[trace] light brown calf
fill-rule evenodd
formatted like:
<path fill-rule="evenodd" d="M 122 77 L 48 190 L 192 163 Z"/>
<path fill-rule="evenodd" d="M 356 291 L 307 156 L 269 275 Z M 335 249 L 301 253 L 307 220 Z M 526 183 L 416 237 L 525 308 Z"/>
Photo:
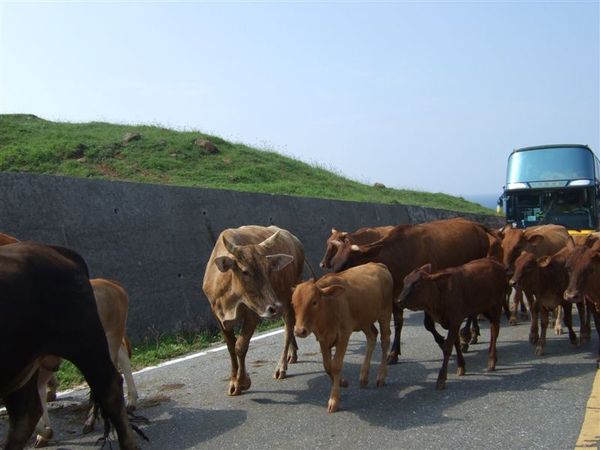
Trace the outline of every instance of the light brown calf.
<path fill-rule="evenodd" d="M 329 413 L 339 410 L 340 399 L 339 386 L 347 387 L 348 383 L 341 376 L 343 361 L 351 333 L 355 331 L 363 331 L 367 339 L 367 349 L 360 373 L 360 387 L 367 387 L 370 363 L 378 332 L 373 322 L 378 322 L 380 327 L 382 356 L 376 383 L 377 387 L 384 386 L 387 369 L 387 354 L 390 343 L 390 324 L 393 301 L 393 278 L 385 265 L 378 263 L 368 263 L 334 274 L 328 274 L 316 281 L 311 279 L 298 285 L 294 290 L 292 302 L 296 317 L 295 335 L 305 339 L 312 331 L 320 344 L 324 367 L 332 382 L 332 386 L 328 406 Z M 332 359 L 331 348 L 336 347 L 335 355 Z"/>
<path fill-rule="evenodd" d="M 126 291 L 118 282 L 99 278 L 90 280 L 93 290 L 99 317 L 107 339 L 110 357 L 114 365 L 122 370 L 127 384 L 127 409 L 131 411 L 136 409 L 138 395 L 133 378 L 126 340 L 125 330 L 128 308 L 128 297 Z M 60 358 L 53 356 L 45 356 L 42 361 L 38 377 L 38 390 L 42 404 L 43 414 L 39 424 L 35 447 L 44 447 L 53 434 L 49 419 L 46 400 L 48 383 L 52 378 L 62 362 Z M 92 431 L 94 426 L 97 411 L 92 407 L 84 426 L 84 433 Z"/>
<path fill-rule="evenodd" d="M 459 341 L 459 329 L 462 322 L 466 317 L 482 314 L 490 321 L 491 338 L 489 347 L 488 370 L 493 371 L 497 362 L 496 343 L 499 331 L 502 308 L 506 306 L 506 294 L 508 287 L 504 266 L 493 258 L 481 258 L 460 266 L 433 273 L 429 264 L 413 271 L 404 278 L 404 287 L 398 302 L 400 307 L 415 310 L 423 310 L 444 328 L 448 330 L 448 335 L 442 346 L 444 357 L 443 364 L 438 376 L 436 389 L 444 389 L 446 380 L 448 361 L 454 344 L 457 353 L 458 375 L 465 375 L 465 363 Z"/>

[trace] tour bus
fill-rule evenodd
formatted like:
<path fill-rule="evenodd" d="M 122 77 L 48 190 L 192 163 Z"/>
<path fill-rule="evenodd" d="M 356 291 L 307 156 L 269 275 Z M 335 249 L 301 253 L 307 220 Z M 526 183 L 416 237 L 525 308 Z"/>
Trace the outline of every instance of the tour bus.
<path fill-rule="evenodd" d="M 545 224 L 557 224 L 565 226 L 571 234 L 586 234 L 598 230 L 600 207 L 600 162 L 588 146 L 575 144 L 537 146 L 515 149 L 508 158 L 507 176 L 503 194 L 499 200 L 499 207 L 504 199 L 506 215 L 506 221 L 514 227 L 519 228 Z"/>

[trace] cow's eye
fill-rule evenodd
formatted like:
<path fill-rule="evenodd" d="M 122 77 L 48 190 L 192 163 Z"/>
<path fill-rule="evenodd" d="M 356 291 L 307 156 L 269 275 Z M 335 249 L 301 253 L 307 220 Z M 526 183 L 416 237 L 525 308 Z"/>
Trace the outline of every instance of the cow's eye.
<path fill-rule="evenodd" d="M 316 307 L 318 303 L 317 300 L 313 300 L 312 302 L 312 306 L 315 307 Z"/>
<path fill-rule="evenodd" d="M 243 276 L 247 277 L 250 276 L 250 272 L 247 270 L 242 270 L 242 272 Z"/>

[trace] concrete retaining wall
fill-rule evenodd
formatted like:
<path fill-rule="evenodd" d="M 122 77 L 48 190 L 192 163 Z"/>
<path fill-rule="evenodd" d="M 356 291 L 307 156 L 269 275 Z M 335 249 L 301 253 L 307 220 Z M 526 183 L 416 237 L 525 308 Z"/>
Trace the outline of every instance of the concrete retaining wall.
<path fill-rule="evenodd" d="M 33 240 L 70 247 L 80 253 L 88 263 L 92 276 L 116 279 L 124 284 L 130 294 L 129 333 L 134 341 L 169 333 L 195 331 L 214 327 L 215 323 L 201 288 L 205 266 L 217 236 L 223 229 L 247 224 L 276 225 L 289 230 L 303 241 L 308 259 L 318 274 L 318 264 L 324 252 L 324 243 L 332 227 L 350 231 L 360 227 L 407 223 L 418 223 L 460 215 L 494 227 L 502 225 L 499 217 L 479 216 L 411 206 L 362 203 L 196 188 L 191 188 L 27 174 L 0 173 L 0 231 L 24 240 Z"/>

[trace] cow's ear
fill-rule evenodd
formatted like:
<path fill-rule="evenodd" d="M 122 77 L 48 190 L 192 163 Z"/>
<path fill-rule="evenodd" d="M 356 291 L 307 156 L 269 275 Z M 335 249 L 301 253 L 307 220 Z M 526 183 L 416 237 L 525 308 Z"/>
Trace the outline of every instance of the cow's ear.
<path fill-rule="evenodd" d="M 429 274 L 431 273 L 432 265 L 429 263 L 420 267 L 419 270 L 425 272 Z"/>
<path fill-rule="evenodd" d="M 575 243 L 572 237 L 570 235 L 569 238 L 566 243 L 565 247 L 567 248 L 569 252 L 571 252 L 576 248 Z M 586 241 L 586 245 L 588 241 L 588 239 L 587 238 Z"/>
<path fill-rule="evenodd" d="M 230 253 L 235 255 L 237 248 L 237 246 L 231 242 L 223 235 L 222 238 L 223 243 L 225 247 Z"/>
<path fill-rule="evenodd" d="M 280 271 L 294 261 L 294 257 L 286 254 L 276 254 L 274 255 L 267 255 L 266 257 L 269 264 L 271 270 L 276 271 Z"/>
<path fill-rule="evenodd" d="M 551 263 L 552 262 L 552 258 L 549 256 L 543 256 L 537 259 L 537 263 L 539 267 L 544 268 L 548 267 Z"/>
<path fill-rule="evenodd" d="M 324 295 L 335 298 L 341 294 L 345 291 L 345 287 L 340 285 L 332 285 L 327 287 L 320 289 L 323 295 Z"/>
<path fill-rule="evenodd" d="M 533 247 L 538 246 L 544 241 L 544 237 L 542 235 L 538 234 L 531 236 L 528 240 L 528 241 Z"/>
<path fill-rule="evenodd" d="M 226 272 L 231 269 L 235 267 L 236 264 L 234 259 L 231 258 L 227 256 L 223 256 L 219 257 L 217 257 L 214 261 L 216 265 L 221 272 Z"/>

